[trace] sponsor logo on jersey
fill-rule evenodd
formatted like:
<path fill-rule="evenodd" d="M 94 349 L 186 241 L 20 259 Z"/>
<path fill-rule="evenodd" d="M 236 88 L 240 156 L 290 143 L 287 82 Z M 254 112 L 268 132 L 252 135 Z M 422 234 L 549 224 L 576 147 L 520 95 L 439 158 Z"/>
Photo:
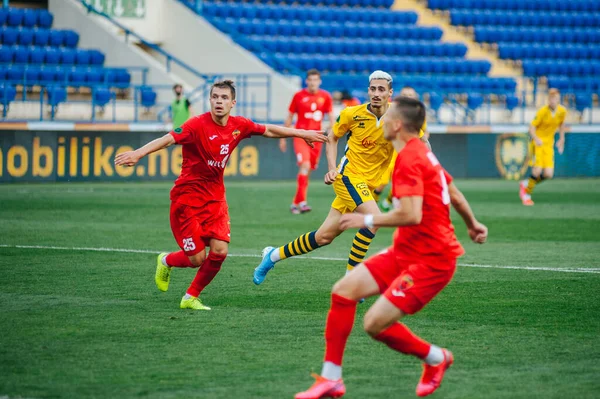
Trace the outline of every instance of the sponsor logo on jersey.
<path fill-rule="evenodd" d="M 182 132 L 182 128 L 180 127 L 177 128 L 172 131 L 176 134 L 181 134 Z"/>
<path fill-rule="evenodd" d="M 406 274 L 404 274 L 401 279 L 397 287 L 397 288 L 392 289 L 392 295 L 398 297 L 404 297 L 406 296 L 405 291 L 413 287 L 414 285 L 414 281 L 410 275 Z"/>
<path fill-rule="evenodd" d="M 360 122 L 357 127 L 360 128 L 364 129 L 365 128 L 365 124 L 364 122 Z"/>
<path fill-rule="evenodd" d="M 208 160 L 207 162 L 208 166 L 213 167 L 224 169 L 226 163 L 224 162 L 213 160 Z"/>
<path fill-rule="evenodd" d="M 353 121 L 368 121 L 369 119 L 370 118 L 358 115 L 356 115 L 353 117 Z"/>
<path fill-rule="evenodd" d="M 361 144 L 366 148 L 372 148 L 376 146 L 377 145 L 375 141 L 370 140 L 369 138 L 366 138 L 362 140 Z"/>
<path fill-rule="evenodd" d="M 217 135 L 212 135 L 214 136 L 210 136 L 209 139 L 210 140 L 212 141 L 213 140 L 219 136 Z"/>
<path fill-rule="evenodd" d="M 496 142 L 495 155 L 497 168 L 500 174 L 507 179 L 512 179 L 516 180 L 522 177 L 527 170 L 530 153 L 529 149 L 530 141 L 527 134 L 517 134 L 511 133 L 499 135 Z"/>

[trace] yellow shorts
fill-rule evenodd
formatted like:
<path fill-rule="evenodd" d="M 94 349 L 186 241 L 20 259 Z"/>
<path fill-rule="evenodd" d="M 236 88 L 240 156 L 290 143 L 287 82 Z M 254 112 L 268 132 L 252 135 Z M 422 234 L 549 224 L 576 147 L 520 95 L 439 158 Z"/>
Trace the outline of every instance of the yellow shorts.
<path fill-rule="evenodd" d="M 338 175 L 333 184 L 334 191 L 336 196 L 331 206 L 332 208 L 337 210 L 343 214 L 354 212 L 355 209 L 363 203 L 374 199 L 372 193 L 372 189 L 360 178 Z"/>
<path fill-rule="evenodd" d="M 545 143 L 541 146 L 533 145 L 531 161 L 529 165 L 533 167 L 546 168 L 554 168 L 554 142 Z"/>

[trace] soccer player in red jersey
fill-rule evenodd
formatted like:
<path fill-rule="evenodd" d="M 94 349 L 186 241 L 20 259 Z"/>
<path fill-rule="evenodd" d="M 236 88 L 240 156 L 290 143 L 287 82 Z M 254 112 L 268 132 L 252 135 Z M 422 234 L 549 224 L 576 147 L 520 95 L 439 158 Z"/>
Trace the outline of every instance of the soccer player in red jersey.
<path fill-rule="evenodd" d="M 307 73 L 306 81 L 307 87 L 294 95 L 289 107 L 289 114 L 285 122 L 285 126 L 291 126 L 295 114 L 297 114 L 296 128 L 301 129 L 321 131 L 321 122 L 327 114 L 331 126 L 334 120 L 331 95 L 326 91 L 320 90 L 321 80 L 319 71 L 311 68 Z M 294 138 L 294 148 L 299 168 L 297 179 L 297 190 L 290 210 L 293 215 L 308 212 L 312 209 L 307 203 L 307 193 L 310 173 L 317 168 L 322 151 L 322 143 L 316 143 L 312 148 L 303 140 Z M 287 150 L 287 142 L 283 137 L 280 141 L 280 148 L 283 153 Z"/>
<path fill-rule="evenodd" d="M 327 397 L 341 397 L 346 393 L 342 377 L 342 360 L 347 340 L 354 324 L 357 302 L 362 298 L 382 294 L 364 316 L 364 328 L 370 336 L 399 352 L 415 356 L 424 361 L 424 370 L 416 391 L 418 396 L 425 396 L 434 392 L 441 384 L 445 371 L 453 362 L 452 352 L 429 343 L 417 336 L 397 320 L 419 311 L 429 302 L 450 282 L 456 267 L 456 259 L 465 252 L 455 236 L 450 217 L 450 202 L 462 217 L 474 242 L 483 243 L 487 237 L 487 227 L 477 221 L 468 203 L 426 144 L 419 140 L 419 131 L 425 119 L 425 107 L 419 100 L 397 96 L 384 118 L 385 137 L 393 142 L 398 155 L 392 179 L 395 207 L 390 213 L 374 215 L 346 214 L 340 220 L 340 227 L 344 229 L 370 227 L 397 227 L 392 247 L 366 260 L 334 285 L 325 331 L 326 349 L 322 372 L 310 389 L 296 395 L 296 399 L 317 399 Z"/>
<path fill-rule="evenodd" d="M 118 154 L 115 159 L 115 165 L 132 166 L 145 156 L 174 144 L 181 144 L 183 159 L 181 173 L 171 191 L 170 223 L 172 231 L 181 251 L 158 255 L 155 281 L 161 292 L 168 289 L 172 267 L 200 268 L 181 302 L 180 307 L 201 310 L 210 310 L 198 298 L 203 289 L 210 283 L 219 271 L 227 255 L 230 238 L 229 216 L 223 179 L 225 167 L 230 155 L 241 140 L 257 135 L 271 138 L 296 137 L 305 140 L 308 145 L 327 141 L 322 132 L 295 129 L 271 125 L 259 125 L 248 119 L 229 115 L 236 102 L 236 91 L 232 80 L 214 83 L 210 92 L 211 111 L 191 118 L 180 127 L 136 150 Z M 205 250 L 209 246 L 208 256 Z"/>

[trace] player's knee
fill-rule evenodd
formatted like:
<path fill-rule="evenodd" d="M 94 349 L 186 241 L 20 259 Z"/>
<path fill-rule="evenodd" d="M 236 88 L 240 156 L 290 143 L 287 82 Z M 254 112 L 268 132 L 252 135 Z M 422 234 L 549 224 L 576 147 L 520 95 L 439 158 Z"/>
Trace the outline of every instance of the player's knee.
<path fill-rule="evenodd" d="M 309 174 L 310 170 L 310 166 L 311 166 L 309 162 L 304 162 L 300 164 L 299 170 L 300 174 L 307 175 Z"/>
<path fill-rule="evenodd" d="M 200 267 L 204 261 L 206 257 L 206 253 L 203 251 L 202 251 L 199 253 L 189 257 L 190 261 L 194 267 Z"/>
<path fill-rule="evenodd" d="M 543 173 L 543 178 L 546 179 L 552 179 L 553 177 L 554 171 L 552 170 L 545 170 Z"/>
<path fill-rule="evenodd" d="M 352 300 L 357 300 L 361 298 L 356 292 L 355 282 L 347 277 L 347 275 L 335 283 L 332 289 L 332 293 Z"/>
<path fill-rule="evenodd" d="M 366 333 L 373 337 L 374 337 L 381 333 L 384 329 L 384 327 L 380 321 L 373 312 L 368 311 L 365 315 L 363 321 L 363 327 Z"/>
<path fill-rule="evenodd" d="M 220 257 L 225 258 L 228 254 L 228 248 L 226 247 L 218 248 L 220 247 L 214 247 L 216 248 L 211 248 L 211 252 L 214 254 L 219 256 Z"/>

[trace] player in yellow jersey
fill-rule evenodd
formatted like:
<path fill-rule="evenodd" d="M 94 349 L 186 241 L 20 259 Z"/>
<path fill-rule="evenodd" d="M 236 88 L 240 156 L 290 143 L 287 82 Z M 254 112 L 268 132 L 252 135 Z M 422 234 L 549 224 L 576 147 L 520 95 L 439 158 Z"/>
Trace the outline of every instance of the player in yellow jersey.
<path fill-rule="evenodd" d="M 398 153 L 394 152 L 387 171 L 383 176 L 379 186 L 373 191 L 374 199 L 378 201 L 381 194 L 391 179 L 391 177 Z M 404 86 L 400 92 L 399 96 L 407 97 L 418 100 L 420 99 L 418 94 L 415 89 L 409 86 Z M 390 189 L 388 196 L 381 201 L 380 205 L 381 209 L 385 212 L 389 211 L 392 207 L 392 192 Z M 419 133 L 419 138 L 427 144 L 431 148 L 428 140 L 429 134 L 427 131 L 427 122 L 426 119 Z"/>
<path fill-rule="evenodd" d="M 532 141 L 533 153 L 531 163 L 531 174 L 530 179 L 520 182 L 520 195 L 523 205 L 529 206 L 534 205 L 531 195 L 536 185 L 547 179 L 551 179 L 554 174 L 554 140 L 556 131 L 559 130 L 559 138 L 556 144 L 559 154 L 563 154 L 565 142 L 565 127 L 564 123 L 567 113 L 566 108 L 560 104 L 560 92 L 556 89 L 549 89 L 548 105 L 542 107 L 538 110 L 529 130 Z"/>
<path fill-rule="evenodd" d="M 377 71 L 370 74 L 368 92 L 370 103 L 351 107 L 342 110 L 333 128 L 333 134 L 329 136 L 326 148 L 326 152 L 329 170 L 324 179 L 325 183 L 333 186 L 336 196 L 327 217 L 318 230 L 304 234 L 287 244 L 278 248 L 266 247 L 263 251 L 263 259 L 254 272 L 254 284 L 261 284 L 276 262 L 290 257 L 305 254 L 330 243 L 343 232 L 338 225 L 342 214 L 353 212 L 364 214 L 381 214 L 372 193 L 386 171 L 395 152 L 391 143 L 384 138 L 382 119 L 389 107 L 389 98 L 393 95 L 392 78 L 387 72 Z M 377 228 L 363 228 L 355 234 L 346 269 L 351 270 L 364 259 L 370 244 L 376 233 Z M 344 155 L 336 168 L 338 140 L 346 135 L 347 139 Z"/>

